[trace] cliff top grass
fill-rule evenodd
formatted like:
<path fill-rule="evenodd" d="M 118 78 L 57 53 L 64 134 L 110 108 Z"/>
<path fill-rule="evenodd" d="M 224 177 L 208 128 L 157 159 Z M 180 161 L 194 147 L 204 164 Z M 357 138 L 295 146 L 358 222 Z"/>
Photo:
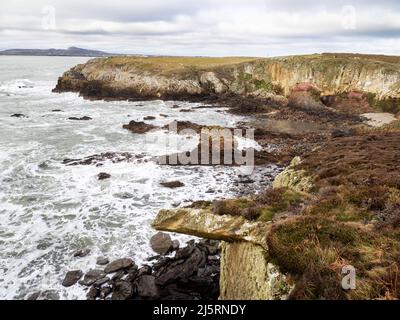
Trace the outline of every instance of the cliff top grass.
<path fill-rule="evenodd" d="M 303 162 L 295 168 L 303 170 L 313 177 L 315 190 L 303 207 L 299 215 L 277 223 L 267 238 L 271 256 L 280 269 L 292 275 L 296 280 L 296 287 L 290 297 L 298 299 L 400 299 L 400 289 L 398 285 L 400 279 L 400 165 L 400 130 L 391 129 L 390 131 L 373 131 L 350 137 L 333 139 L 321 148 L 304 157 Z M 341 268 L 346 265 L 355 266 L 357 275 L 357 289 L 352 291 L 344 291 L 341 287 Z"/>
<path fill-rule="evenodd" d="M 269 250 L 268 254 L 276 266 L 290 277 L 296 286 L 289 296 L 293 299 L 400 299 L 400 130 L 396 127 L 385 130 L 372 130 L 347 137 L 331 139 L 322 147 L 306 155 L 300 164 L 295 165 L 294 169 L 305 172 L 306 176 L 311 177 L 315 186 L 310 194 L 300 193 L 284 187 L 269 190 L 255 197 L 217 202 L 214 206 L 214 213 L 219 214 L 241 215 L 250 220 L 265 221 L 273 221 L 272 227 L 266 236 Z M 356 290 L 344 291 L 341 285 L 343 267 L 348 265 L 356 267 Z"/>
<path fill-rule="evenodd" d="M 246 57 L 109 57 L 111 58 L 100 59 L 96 59 L 97 62 L 101 61 L 104 65 L 112 67 L 118 67 L 133 68 L 154 73 L 164 74 L 179 73 L 183 73 L 192 71 L 198 69 L 198 70 L 209 69 L 237 64 L 254 61 L 258 58 Z"/>

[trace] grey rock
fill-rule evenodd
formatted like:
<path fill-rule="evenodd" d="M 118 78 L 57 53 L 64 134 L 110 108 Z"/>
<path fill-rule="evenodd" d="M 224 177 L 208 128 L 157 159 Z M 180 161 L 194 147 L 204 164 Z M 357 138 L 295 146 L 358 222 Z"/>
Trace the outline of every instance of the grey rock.
<path fill-rule="evenodd" d="M 59 300 L 60 298 L 59 293 L 54 290 L 48 290 L 46 291 L 39 291 L 34 293 L 27 298 L 27 300 Z"/>
<path fill-rule="evenodd" d="M 100 173 L 99 173 L 97 177 L 98 177 L 98 180 L 103 180 L 111 178 L 111 175 L 107 173 L 102 172 Z"/>
<path fill-rule="evenodd" d="M 165 233 L 159 232 L 151 238 L 150 243 L 152 249 L 158 254 L 163 255 L 167 254 L 171 250 L 172 246 L 172 241 L 170 235 L 169 235 Z"/>
<path fill-rule="evenodd" d="M 159 291 L 157 286 L 155 277 L 150 275 L 144 275 L 140 277 L 139 277 L 136 282 L 137 290 L 138 295 L 143 298 L 152 299 L 157 299 L 159 295 Z"/>
<path fill-rule="evenodd" d="M 134 195 L 130 193 L 126 192 L 121 192 L 123 193 L 117 193 L 113 195 L 115 198 L 124 199 L 124 200 L 126 199 L 130 199 L 134 197 Z"/>
<path fill-rule="evenodd" d="M 99 257 L 96 262 L 97 265 L 99 265 L 103 266 L 108 264 L 109 263 L 109 259 L 104 257 Z"/>
<path fill-rule="evenodd" d="M 96 298 L 100 295 L 100 291 L 99 289 L 95 287 L 91 287 L 86 296 L 88 300 L 96 300 Z"/>
<path fill-rule="evenodd" d="M 78 270 L 68 271 L 62 283 L 63 286 L 65 287 L 69 287 L 74 285 L 82 278 L 83 274 L 84 273 L 80 270 Z"/>
<path fill-rule="evenodd" d="M 106 275 L 102 270 L 98 270 L 94 269 L 95 270 L 91 270 L 85 274 L 83 280 L 79 281 L 80 284 L 86 286 L 90 286 L 94 284 L 97 281 L 105 277 Z"/>
<path fill-rule="evenodd" d="M 106 277 L 102 278 L 96 281 L 93 285 L 96 287 L 100 287 L 104 284 L 110 281 L 110 278 L 109 277 Z"/>
<path fill-rule="evenodd" d="M 75 252 L 74 252 L 73 256 L 76 257 L 87 257 L 85 256 L 89 255 L 90 251 L 90 249 L 81 249 L 79 250 Z"/>
<path fill-rule="evenodd" d="M 119 259 L 112 262 L 105 267 L 104 272 L 108 274 L 109 273 L 113 273 L 123 269 L 127 269 L 135 265 L 132 259 L 128 258 L 122 258 L 124 259 Z"/>
<path fill-rule="evenodd" d="M 114 285 L 113 290 L 112 296 L 112 300 L 127 300 L 133 296 L 134 292 L 133 285 L 130 283 L 126 281 L 119 281 Z"/>

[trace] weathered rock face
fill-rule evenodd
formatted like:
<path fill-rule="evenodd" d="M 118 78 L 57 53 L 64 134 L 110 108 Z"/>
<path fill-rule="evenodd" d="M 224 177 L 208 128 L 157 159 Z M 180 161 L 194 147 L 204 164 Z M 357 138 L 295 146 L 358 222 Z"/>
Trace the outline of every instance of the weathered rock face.
<path fill-rule="evenodd" d="M 250 222 L 239 216 L 219 216 L 214 214 L 208 209 L 178 209 L 180 210 L 161 211 L 153 223 L 153 227 L 159 230 L 183 233 L 223 241 L 221 256 L 220 291 L 220 299 L 227 300 L 262 300 L 285 299 L 291 288 L 285 276 L 280 273 L 268 259 L 268 249 L 265 239 L 271 224 L 259 222 Z"/>
<path fill-rule="evenodd" d="M 289 284 L 285 276 L 281 274 L 273 264 L 269 262 L 268 255 L 264 248 L 247 242 L 238 242 L 236 243 L 223 243 L 222 247 L 221 262 L 220 295 L 220 299 L 225 300 L 283 300 L 287 298 L 288 294 L 292 288 Z"/>
<path fill-rule="evenodd" d="M 295 157 L 292 161 L 290 165 L 281 173 L 276 177 L 273 183 L 273 187 L 277 189 L 280 188 L 288 188 L 298 192 L 308 193 L 314 188 L 313 177 L 309 176 L 304 170 L 300 170 L 295 167 L 300 164 L 302 160 L 298 157 Z"/>
<path fill-rule="evenodd" d="M 351 56 L 339 54 L 316 55 L 261 59 L 245 59 L 229 60 L 229 58 L 221 58 L 211 62 L 204 58 L 189 59 L 159 58 L 120 58 L 93 59 L 85 64 L 76 66 L 60 77 L 55 92 L 76 91 L 89 98 L 112 99 L 189 99 L 202 98 L 225 95 L 233 95 L 253 97 L 284 105 L 289 102 L 283 96 L 289 97 L 295 87 L 302 83 L 308 84 L 318 90 L 322 98 L 330 97 L 344 93 L 359 92 L 369 93 L 368 99 L 372 104 L 374 99 L 379 100 L 378 106 L 383 107 L 388 103 L 391 109 L 398 110 L 400 103 L 400 58 L 394 62 L 386 57 L 357 55 Z M 294 94 L 302 98 L 306 90 Z"/>
<path fill-rule="evenodd" d="M 175 232 L 192 235 L 204 238 L 229 242 L 242 241 L 249 242 L 267 248 L 265 235 L 270 225 L 260 222 L 250 222 L 241 216 L 220 216 L 213 214 L 210 209 L 191 209 L 166 210 L 162 210 L 157 216 L 152 225 L 156 230 Z"/>

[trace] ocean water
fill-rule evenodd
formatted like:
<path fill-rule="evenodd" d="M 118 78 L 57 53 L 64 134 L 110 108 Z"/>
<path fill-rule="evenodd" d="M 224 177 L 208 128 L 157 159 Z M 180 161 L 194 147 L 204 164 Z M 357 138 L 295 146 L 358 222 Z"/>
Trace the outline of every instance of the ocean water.
<path fill-rule="evenodd" d="M 0 57 L 0 299 L 23 299 L 35 291 L 56 290 L 61 299 L 85 299 L 85 291 L 79 285 L 66 289 L 60 285 L 67 270 L 81 269 L 85 271 L 96 267 L 96 257 L 105 256 L 111 259 L 131 256 L 138 265 L 149 263 L 145 260 L 154 254 L 149 246 L 149 239 L 155 232 L 150 225 L 152 220 L 160 209 L 183 206 L 195 200 L 209 200 L 236 196 L 240 192 L 251 192 L 265 188 L 280 169 L 274 166 L 256 169 L 250 178 L 256 181 L 252 184 L 241 184 L 237 168 L 223 167 L 174 167 L 160 166 L 149 159 L 154 156 L 170 152 L 191 150 L 197 143 L 196 137 L 185 136 L 173 137 L 179 140 L 178 148 L 166 148 L 164 142 L 172 136 L 164 130 L 137 136 L 121 127 L 131 120 L 141 120 L 146 116 L 156 116 L 155 125 L 165 125 L 174 120 L 187 120 L 201 124 L 227 126 L 233 126 L 244 118 L 226 113 L 223 109 L 198 109 L 189 113 L 179 112 L 172 101 L 122 102 L 86 101 L 74 93 L 55 94 L 50 91 L 55 87 L 58 76 L 74 65 L 85 62 L 87 58 L 49 57 Z M 107 161 L 100 167 L 93 165 L 65 166 L 62 161 L 67 158 L 80 158 L 104 152 L 125 152 L 142 155 L 140 160 L 115 163 Z M 181 180 L 186 186 L 173 190 L 161 187 L 159 182 Z M 72 253 L 81 248 L 88 248 L 92 251 L 86 258 L 74 258 Z M 98 181 L 97 175 L 100 171 L 112 174 L 112 179 Z M 67 118 L 89 116 L 94 119 L 90 121 L 72 121 Z M 195 108 L 200 105 L 178 102 L 182 109 Z M 190 237 L 179 235 L 172 235 L 183 243 Z M 25 114 L 26 118 L 9 117 L 16 113 Z M 51 112 L 58 108 L 63 112 Z M 165 113 L 169 118 L 160 117 Z"/>

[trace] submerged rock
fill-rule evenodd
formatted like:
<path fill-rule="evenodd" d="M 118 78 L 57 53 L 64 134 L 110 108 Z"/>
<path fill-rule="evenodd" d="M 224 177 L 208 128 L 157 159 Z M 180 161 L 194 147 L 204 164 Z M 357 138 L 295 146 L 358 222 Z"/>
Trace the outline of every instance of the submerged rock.
<path fill-rule="evenodd" d="M 92 120 L 92 118 L 87 116 L 83 116 L 85 117 L 72 117 L 68 118 L 68 120 L 81 121 L 87 121 Z"/>
<path fill-rule="evenodd" d="M 147 116 L 142 119 L 147 120 L 154 120 L 157 118 L 153 116 Z"/>
<path fill-rule="evenodd" d="M 97 265 L 101 265 L 102 266 L 106 265 L 110 262 L 108 258 L 103 257 L 99 257 L 96 262 Z"/>
<path fill-rule="evenodd" d="M 23 114 L 14 114 L 9 117 L 22 118 L 27 118 L 29 117 Z"/>
<path fill-rule="evenodd" d="M 156 279 L 154 276 L 150 275 L 144 275 L 140 277 L 136 280 L 136 282 L 137 292 L 140 297 L 147 299 L 157 299 L 159 296 L 159 290 L 156 284 Z"/>
<path fill-rule="evenodd" d="M 128 130 L 136 134 L 143 134 L 155 129 L 157 129 L 157 127 L 153 125 L 149 124 L 147 124 L 144 122 L 138 122 L 133 120 L 127 125 L 123 125 L 123 128 Z"/>
<path fill-rule="evenodd" d="M 160 185 L 164 187 L 172 189 L 179 188 L 185 186 L 184 183 L 183 183 L 179 181 L 173 181 L 169 182 L 161 182 Z"/>
<path fill-rule="evenodd" d="M 38 291 L 30 295 L 27 299 L 28 300 L 60 300 L 60 296 L 58 292 L 54 290 L 47 290 L 45 291 Z"/>
<path fill-rule="evenodd" d="M 170 252 L 173 246 L 171 236 L 165 233 L 159 232 L 150 239 L 150 244 L 152 249 L 157 253 L 161 255 L 164 255 Z"/>
<path fill-rule="evenodd" d="M 98 177 L 98 180 L 105 180 L 111 178 L 111 175 L 107 173 L 101 172 L 103 173 L 99 173 L 97 177 Z"/>
<path fill-rule="evenodd" d="M 90 254 L 91 250 L 87 248 L 86 249 L 82 249 L 78 250 L 77 251 L 73 253 L 73 257 L 78 257 L 82 258 L 88 256 Z"/>

